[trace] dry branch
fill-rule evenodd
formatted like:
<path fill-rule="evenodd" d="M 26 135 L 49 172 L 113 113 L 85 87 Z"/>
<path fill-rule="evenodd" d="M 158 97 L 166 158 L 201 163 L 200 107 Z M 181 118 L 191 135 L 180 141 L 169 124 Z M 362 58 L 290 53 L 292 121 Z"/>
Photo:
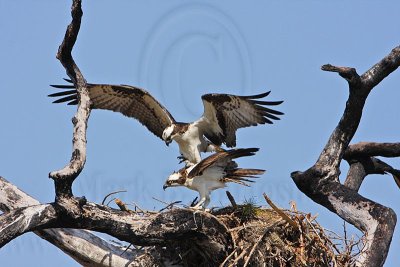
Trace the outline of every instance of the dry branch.
<path fill-rule="evenodd" d="M 28 231 L 34 231 L 42 237 L 60 247 L 79 262 L 85 265 L 135 266 L 171 264 L 175 262 L 186 266 L 197 265 L 216 265 L 223 262 L 231 266 L 243 264 L 259 265 L 268 261 L 276 265 L 303 265 L 312 260 L 315 264 L 328 263 L 336 264 L 339 258 L 333 253 L 332 245 L 318 225 L 313 224 L 303 215 L 291 218 L 284 213 L 259 209 L 249 205 L 237 206 L 235 210 L 218 211 L 215 215 L 184 209 L 172 209 L 165 212 L 153 213 L 139 213 L 117 210 L 109 207 L 88 202 L 83 198 L 74 198 L 72 192 L 72 184 L 83 168 L 86 160 L 86 135 L 87 123 L 90 113 L 90 103 L 85 80 L 70 54 L 77 39 L 82 15 L 81 0 L 74 0 L 72 6 L 72 22 L 68 27 L 63 41 L 59 48 L 57 56 L 77 89 L 79 103 L 77 111 L 73 119 L 73 147 L 71 161 L 62 169 L 48 174 L 55 182 L 56 199 L 55 203 L 34 206 L 32 200 L 22 205 L 18 198 L 8 197 L 0 207 L 7 211 L 0 218 L 0 246 Z M 400 47 L 397 48 L 360 77 L 354 68 L 325 65 L 321 68 L 326 71 L 336 72 L 349 82 L 350 95 L 343 115 L 314 166 L 304 172 L 293 172 L 292 177 L 299 189 L 315 201 L 326 207 L 366 233 L 366 244 L 357 264 L 365 266 L 382 266 L 386 258 L 397 217 L 392 210 L 361 196 L 355 191 L 339 183 L 339 164 L 345 156 L 345 152 L 358 127 L 366 99 L 373 88 L 400 65 Z M 137 258 L 125 263 L 126 257 L 117 257 L 118 263 L 103 253 L 108 249 L 116 255 L 117 248 L 97 240 L 87 232 L 47 229 L 60 227 L 92 230 L 109 234 L 121 240 L 137 245 L 149 247 L 144 252 L 136 251 L 125 253 Z M 105 257 L 99 261 L 97 256 L 91 257 L 85 248 L 67 246 L 61 239 L 68 238 L 67 234 L 72 234 L 70 239 L 75 245 L 81 236 L 87 246 L 99 247 Z M 383 164 L 376 164 L 374 171 L 394 171 Z M 299 224 L 298 231 L 291 231 L 289 227 L 282 227 L 292 221 L 293 226 Z M 366 174 L 370 171 L 363 166 Z"/>
<path fill-rule="evenodd" d="M 394 180 L 400 189 L 400 170 L 395 169 L 388 164 L 374 157 L 363 157 L 360 158 L 348 160 L 350 166 L 344 185 L 353 190 L 358 191 L 364 179 L 367 175 L 374 174 L 381 174 L 381 175 L 389 173 L 393 176 Z"/>
<path fill-rule="evenodd" d="M 344 154 L 344 159 L 358 158 L 363 157 L 371 157 L 375 156 L 390 157 L 400 157 L 400 143 L 387 143 L 365 142 L 360 142 L 360 143 L 349 145 Z"/>
<path fill-rule="evenodd" d="M 78 219 L 66 218 L 62 211 L 57 211 L 57 205 L 49 204 L 30 206 L 14 209 L 0 217 L 0 247 L 22 233 L 39 229 L 58 228 L 88 229 L 109 234 L 123 241 L 142 246 L 152 246 L 156 245 L 160 248 L 178 245 L 183 248 L 197 247 L 208 262 L 222 262 L 232 249 L 232 243 L 231 236 L 224 224 L 211 214 L 204 212 L 196 212 L 184 209 L 176 209 L 162 213 L 148 213 L 144 215 L 121 211 L 92 203 L 87 203 L 81 207 L 82 211 Z M 17 202 L 17 191 L 13 190 L 9 183 L 2 179 L 2 190 L 10 195 L 1 199 L 2 203 Z M 16 218 L 13 224 L 4 223 Z M 34 215 L 22 217 L 29 212 Z M 49 236 L 50 232 L 44 232 L 44 236 Z M 36 220 L 38 213 L 40 218 Z M 8 205 L 3 203 L 3 207 Z M 160 255 L 160 250 L 156 251 Z"/>
<path fill-rule="evenodd" d="M 361 76 L 358 75 L 354 68 L 342 67 L 337 67 L 330 65 L 324 65 L 321 70 L 337 72 L 349 82 L 349 95 L 343 115 L 315 164 L 304 172 L 294 171 L 291 175 L 298 188 L 310 198 L 338 215 L 346 221 L 352 224 L 366 234 L 366 244 L 358 262 L 358 266 L 383 266 L 388 252 L 396 222 L 396 216 L 393 210 L 363 197 L 356 192 L 339 183 L 339 166 L 344 156 L 346 150 L 358 127 L 366 99 L 373 88 L 382 80 L 399 67 L 400 63 L 400 47 L 396 47 L 384 58 Z"/>
<path fill-rule="evenodd" d="M 85 230 L 67 229 L 57 229 L 38 230 L 34 231 L 35 234 L 56 246 L 79 263 L 86 266 L 124 266 L 131 262 L 133 265 L 136 261 L 132 261 L 136 256 L 144 254 L 144 251 L 128 251 L 122 255 L 124 250 L 122 248 L 113 245 Z M 0 210 L 6 212 L 14 209 L 31 206 L 39 205 L 40 203 L 35 199 L 31 197 L 0 176 Z"/>
<path fill-rule="evenodd" d="M 351 145 L 347 148 L 343 157 L 349 164 L 350 166 L 344 185 L 354 190 L 358 191 L 365 177 L 371 174 L 385 174 L 390 173 L 393 177 L 397 185 L 400 187 L 400 171 L 379 159 L 375 158 L 375 156 L 390 157 L 396 157 L 400 156 L 400 143 L 385 143 L 365 142 L 361 142 L 356 144 Z"/>
<path fill-rule="evenodd" d="M 86 86 L 86 82 L 78 67 L 75 63 L 71 55 L 72 49 L 77 39 L 83 13 L 81 7 L 81 0 L 74 0 L 71 9 L 72 20 L 66 31 L 63 41 L 58 50 L 57 57 L 65 68 L 67 74 L 72 80 L 77 91 L 78 99 L 79 101 L 76 113 L 72 120 L 74 126 L 73 135 L 73 149 L 70 162 L 61 170 L 51 172 L 48 176 L 55 181 L 56 200 L 61 197 L 72 197 L 72 183 L 82 170 L 86 161 L 86 135 L 87 123 L 90 113 L 90 101 L 88 92 Z M 60 205 L 63 203 L 60 200 Z"/>

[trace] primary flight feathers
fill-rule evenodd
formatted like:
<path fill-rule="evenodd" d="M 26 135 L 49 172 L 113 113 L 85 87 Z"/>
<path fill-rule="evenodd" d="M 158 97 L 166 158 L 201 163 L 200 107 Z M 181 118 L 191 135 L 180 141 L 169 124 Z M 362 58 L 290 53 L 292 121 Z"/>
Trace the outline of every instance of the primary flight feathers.
<path fill-rule="evenodd" d="M 231 182 L 247 186 L 249 185 L 245 182 L 253 182 L 250 178 L 257 178 L 257 175 L 263 174 L 266 170 L 256 169 L 245 169 L 239 168 L 234 159 L 254 155 L 260 149 L 256 148 L 248 148 L 246 149 L 235 149 L 218 152 L 204 159 L 195 165 L 188 167 L 187 166 L 172 174 L 168 177 L 163 187 L 165 191 L 167 187 L 184 186 L 190 189 L 198 191 L 200 196 L 200 200 L 194 208 L 204 208 L 209 204 L 211 192 L 216 189 L 225 187 L 227 182 Z"/>
<path fill-rule="evenodd" d="M 260 149 L 256 148 L 249 148 L 245 149 L 234 149 L 215 153 L 207 157 L 193 167 L 190 171 L 187 176 L 188 178 L 192 178 L 196 176 L 202 175 L 205 170 L 213 166 L 225 166 L 234 159 L 242 157 L 250 156 L 254 155 Z"/>
<path fill-rule="evenodd" d="M 224 142 L 228 148 L 236 146 L 236 129 L 268 123 L 272 124 L 274 120 L 279 120 L 279 115 L 283 115 L 283 113 L 267 107 L 281 104 L 284 101 L 262 101 L 258 99 L 268 96 L 270 92 L 248 96 L 240 96 L 225 94 L 206 94 L 202 96 L 204 111 L 202 117 L 191 123 L 185 123 L 177 122 L 165 107 L 146 91 L 140 88 L 127 85 L 87 84 L 92 109 L 103 109 L 118 112 L 138 120 L 154 134 L 163 140 L 168 144 L 173 140 L 178 143 L 182 155 L 191 165 L 201 161 L 200 152 L 215 151 Z M 73 85 L 50 85 L 60 89 L 73 89 L 52 94 L 49 97 L 61 97 L 52 103 L 68 102 L 68 105 L 74 105 L 78 103 L 76 90 Z M 211 143 L 204 138 L 205 136 Z"/>
<path fill-rule="evenodd" d="M 154 134 L 160 138 L 162 138 L 162 134 L 165 128 L 171 125 L 175 120 L 165 107 L 163 106 L 153 97 L 146 91 L 140 88 L 124 85 L 89 84 L 87 84 L 92 109 L 97 109 L 110 110 L 115 112 L 119 112 L 128 117 L 134 118 L 136 119 L 145 126 Z M 71 90 L 50 94 L 49 97 L 62 97 L 52 102 L 57 103 L 69 102 L 68 105 L 75 105 L 78 103 L 77 96 L 77 92 L 73 85 L 50 85 L 53 87 L 61 89 L 73 89 Z"/>

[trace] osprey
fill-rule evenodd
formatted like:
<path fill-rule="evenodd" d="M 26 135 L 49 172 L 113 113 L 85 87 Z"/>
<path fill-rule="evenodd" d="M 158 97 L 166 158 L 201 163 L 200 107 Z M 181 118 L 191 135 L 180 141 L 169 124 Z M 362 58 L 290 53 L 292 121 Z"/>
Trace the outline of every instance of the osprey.
<path fill-rule="evenodd" d="M 172 173 L 167 179 L 163 187 L 164 190 L 169 187 L 180 186 L 184 186 L 188 188 L 199 192 L 200 200 L 193 208 L 197 209 L 202 208 L 204 209 L 209 204 L 211 192 L 216 189 L 225 187 L 227 182 L 232 182 L 247 186 L 249 185 L 245 182 L 254 182 L 248 178 L 257 178 L 257 175 L 263 174 L 266 170 L 254 169 L 242 169 L 232 160 L 236 158 L 250 156 L 254 155 L 259 149 L 257 148 L 248 148 L 246 149 L 234 149 L 215 153 L 196 164 L 191 166 L 187 166 L 181 169 L 177 172 Z"/>
<path fill-rule="evenodd" d="M 268 123 L 272 125 L 272 120 L 279 120 L 278 115 L 283 115 L 282 112 L 271 109 L 265 106 L 274 106 L 280 104 L 284 101 L 263 101 L 257 100 L 268 96 L 270 92 L 248 96 L 240 96 L 225 94 L 206 94 L 202 96 L 204 111 L 203 115 L 197 120 L 191 123 L 177 122 L 166 108 L 157 101 L 153 96 L 143 89 L 127 85 L 91 84 L 87 84 L 92 109 L 103 109 L 121 113 L 126 116 L 137 119 L 141 123 L 150 131 L 169 145 L 173 140 L 178 143 L 180 152 L 189 165 L 199 163 L 201 159 L 200 152 L 220 151 L 219 146 L 224 143 L 228 147 L 236 147 L 236 129 Z M 49 97 L 62 97 L 52 103 L 70 102 L 67 105 L 76 105 L 78 102 L 76 90 L 73 85 L 51 85 L 52 87 L 71 90 L 50 94 Z"/>

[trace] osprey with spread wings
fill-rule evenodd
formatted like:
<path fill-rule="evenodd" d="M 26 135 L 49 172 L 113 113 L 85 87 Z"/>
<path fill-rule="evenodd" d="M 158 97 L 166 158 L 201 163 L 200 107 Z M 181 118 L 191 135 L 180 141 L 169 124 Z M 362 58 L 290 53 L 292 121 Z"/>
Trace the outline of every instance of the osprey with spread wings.
<path fill-rule="evenodd" d="M 198 164 L 201 160 L 200 152 L 220 151 L 219 146 L 224 143 L 227 147 L 236 147 L 236 129 L 268 123 L 272 124 L 274 120 L 279 120 L 279 115 L 283 115 L 283 113 L 267 107 L 281 104 L 284 101 L 264 101 L 258 100 L 269 95 L 270 92 L 248 96 L 239 96 L 227 94 L 206 94 L 202 96 L 204 111 L 203 115 L 196 121 L 189 123 L 177 122 L 166 108 L 162 105 L 151 95 L 146 91 L 140 88 L 127 85 L 87 84 L 92 109 L 103 109 L 121 113 L 126 116 L 136 119 L 155 135 L 165 141 L 167 145 L 173 140 L 178 143 L 181 155 L 186 160 L 188 165 Z M 52 87 L 69 90 L 50 94 L 49 97 L 61 97 L 52 103 L 68 102 L 68 105 L 76 105 L 78 102 L 76 90 L 73 85 L 52 85 Z"/>

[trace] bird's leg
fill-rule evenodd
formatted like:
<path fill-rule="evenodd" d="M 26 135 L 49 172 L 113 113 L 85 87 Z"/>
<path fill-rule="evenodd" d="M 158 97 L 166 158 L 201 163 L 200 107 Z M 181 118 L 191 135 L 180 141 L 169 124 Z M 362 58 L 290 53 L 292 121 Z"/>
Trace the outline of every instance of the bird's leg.
<path fill-rule="evenodd" d="M 205 198 L 205 200 L 203 206 L 204 208 L 208 206 L 210 202 L 210 197 L 208 194 Z"/>
<path fill-rule="evenodd" d="M 210 201 L 210 197 L 208 194 L 206 197 L 205 203 L 204 201 L 203 207 L 205 212 L 210 212 L 210 209 L 205 208 L 209 205 Z"/>
<path fill-rule="evenodd" d="M 206 197 L 202 197 L 200 200 L 195 206 L 194 206 L 190 208 L 198 210 L 204 208 L 203 204 L 206 200 Z"/>
<path fill-rule="evenodd" d="M 210 202 L 210 195 L 208 194 L 204 195 L 201 195 L 201 198 L 199 202 L 193 207 L 191 208 L 198 210 L 202 209 L 206 212 L 209 212 L 210 210 L 211 209 L 206 209 L 206 208 Z"/>

